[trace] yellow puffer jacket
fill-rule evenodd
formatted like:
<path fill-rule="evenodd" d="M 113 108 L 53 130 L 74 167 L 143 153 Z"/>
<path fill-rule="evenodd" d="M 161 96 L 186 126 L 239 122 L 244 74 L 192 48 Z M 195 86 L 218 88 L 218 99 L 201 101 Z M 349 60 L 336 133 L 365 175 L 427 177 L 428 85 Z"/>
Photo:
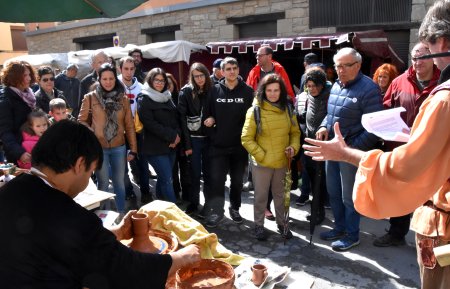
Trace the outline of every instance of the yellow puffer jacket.
<path fill-rule="evenodd" d="M 292 122 L 289 116 L 288 110 L 283 111 L 279 108 L 274 106 L 266 101 L 264 101 L 261 107 L 255 99 L 254 106 L 260 106 L 261 115 L 261 133 L 257 135 L 257 129 L 254 114 L 254 107 L 248 109 L 241 137 L 242 144 L 258 165 L 271 168 L 281 168 L 287 166 L 287 159 L 285 153 L 285 149 L 290 146 L 294 148 L 296 155 L 300 147 L 300 130 L 295 115 L 292 116 Z"/>

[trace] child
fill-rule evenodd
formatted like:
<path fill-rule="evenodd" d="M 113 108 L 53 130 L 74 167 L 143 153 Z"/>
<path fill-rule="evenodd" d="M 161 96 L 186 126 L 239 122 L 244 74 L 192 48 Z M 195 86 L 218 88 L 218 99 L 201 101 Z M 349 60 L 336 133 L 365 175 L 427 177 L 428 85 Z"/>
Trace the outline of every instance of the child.
<path fill-rule="evenodd" d="M 51 117 L 49 120 L 49 124 L 52 125 L 57 122 L 63 119 L 68 119 L 72 121 L 76 121 L 76 118 L 71 115 L 71 114 L 67 112 L 67 108 L 66 103 L 63 99 L 59 98 L 53 98 L 49 103 L 49 114 Z"/>
<path fill-rule="evenodd" d="M 22 135 L 22 146 L 26 151 L 30 154 L 34 146 L 35 146 L 39 139 L 48 128 L 48 121 L 47 114 L 40 109 L 36 109 L 38 110 L 34 110 L 28 115 L 27 120 L 21 127 Z M 18 160 L 18 164 L 20 168 L 27 169 L 31 169 L 31 163 L 24 163 Z"/>

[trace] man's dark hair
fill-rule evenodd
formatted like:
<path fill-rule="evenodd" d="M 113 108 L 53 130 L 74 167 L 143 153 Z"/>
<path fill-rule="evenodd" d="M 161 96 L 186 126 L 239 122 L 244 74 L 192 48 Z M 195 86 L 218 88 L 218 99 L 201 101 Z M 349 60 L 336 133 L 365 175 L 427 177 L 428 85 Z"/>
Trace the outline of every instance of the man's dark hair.
<path fill-rule="evenodd" d="M 128 52 L 128 56 L 132 56 L 132 54 L 137 52 L 138 53 L 140 54 L 141 58 L 143 58 L 143 54 L 141 49 L 137 48 L 135 48 L 133 49 Z"/>
<path fill-rule="evenodd" d="M 39 68 L 37 72 L 38 72 L 38 77 L 40 78 L 44 75 L 48 74 L 52 74 L 53 76 L 55 75 L 53 69 L 49 66 L 43 66 L 39 67 Z"/>
<path fill-rule="evenodd" d="M 32 166 L 37 167 L 47 167 L 59 174 L 66 172 L 74 166 L 79 157 L 83 157 L 87 172 L 93 162 L 97 161 L 97 169 L 101 168 L 103 160 L 103 151 L 101 146 L 94 133 L 85 126 L 79 123 L 67 120 L 61 120 L 53 125 L 42 135 L 32 151 Z"/>

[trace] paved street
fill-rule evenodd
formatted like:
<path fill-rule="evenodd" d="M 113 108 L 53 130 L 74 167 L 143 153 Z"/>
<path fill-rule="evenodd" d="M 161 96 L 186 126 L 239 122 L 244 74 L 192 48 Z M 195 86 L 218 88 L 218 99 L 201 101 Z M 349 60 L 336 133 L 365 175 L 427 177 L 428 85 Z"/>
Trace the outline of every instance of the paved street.
<path fill-rule="evenodd" d="M 309 204 L 303 207 L 295 206 L 295 200 L 300 191 L 296 190 L 291 195 L 290 227 L 294 235 L 292 239 L 283 244 L 283 240 L 276 230 L 276 225 L 274 221 L 265 221 L 265 227 L 271 232 L 268 240 L 264 242 L 256 240 L 253 235 L 253 192 L 243 193 L 242 198 L 243 203 L 240 212 L 245 219 L 243 223 L 238 225 L 231 220 L 226 209 L 226 217 L 217 228 L 208 230 L 216 233 L 223 245 L 234 252 L 242 255 L 260 259 L 264 262 L 273 262 L 281 266 L 289 266 L 292 270 L 287 279 L 275 288 L 284 288 L 295 289 L 312 288 L 316 289 L 323 288 L 381 288 L 385 289 L 396 288 L 420 288 L 420 283 L 413 232 L 407 233 L 407 246 L 383 248 L 374 247 L 372 243 L 376 236 L 381 236 L 389 226 L 388 220 L 373 220 L 366 218 L 361 219 L 361 244 L 349 251 L 342 253 L 334 252 L 330 246 L 330 242 L 320 240 L 318 234 L 332 227 L 332 210 L 326 210 L 327 218 L 316 230 L 313 240 L 314 245 L 309 245 L 309 223 L 306 219 L 309 209 Z M 131 208 L 139 205 L 140 198 L 138 194 L 137 201 L 129 201 L 128 204 Z M 152 190 L 154 193 L 154 180 L 152 180 Z M 187 204 L 180 204 L 181 209 Z M 139 193 L 137 187 L 134 192 Z"/>

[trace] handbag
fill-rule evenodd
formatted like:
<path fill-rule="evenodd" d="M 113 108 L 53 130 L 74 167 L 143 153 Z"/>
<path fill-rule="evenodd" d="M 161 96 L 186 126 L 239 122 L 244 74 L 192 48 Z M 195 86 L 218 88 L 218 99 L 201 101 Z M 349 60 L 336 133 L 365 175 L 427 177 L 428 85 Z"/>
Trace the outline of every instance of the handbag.
<path fill-rule="evenodd" d="M 194 132 L 198 131 L 201 127 L 202 116 L 202 112 L 201 110 L 200 116 L 187 116 L 186 118 L 187 123 L 187 127 L 189 130 L 190 131 Z"/>
<path fill-rule="evenodd" d="M 136 133 L 140 133 L 143 129 L 143 125 L 139 118 L 139 115 L 137 110 L 136 110 L 134 119 L 134 123 L 135 131 Z"/>

